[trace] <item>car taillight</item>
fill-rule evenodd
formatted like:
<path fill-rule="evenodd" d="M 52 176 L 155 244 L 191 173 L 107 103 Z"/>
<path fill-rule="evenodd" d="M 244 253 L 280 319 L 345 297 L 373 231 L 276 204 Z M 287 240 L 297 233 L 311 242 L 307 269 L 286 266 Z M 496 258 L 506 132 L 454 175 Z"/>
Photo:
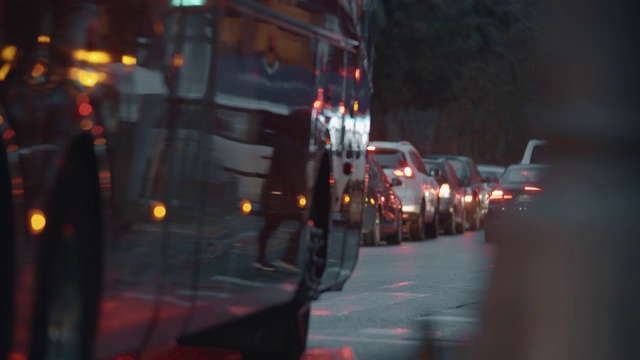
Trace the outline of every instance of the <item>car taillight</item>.
<path fill-rule="evenodd" d="M 540 191 L 541 189 L 542 188 L 531 186 L 526 186 L 525 189 L 527 191 Z"/>
<path fill-rule="evenodd" d="M 441 185 L 439 191 L 439 197 L 442 198 L 449 198 L 451 192 L 450 185 L 446 183 L 445 183 Z"/>
<path fill-rule="evenodd" d="M 497 201 L 504 200 L 512 199 L 513 197 L 511 194 L 507 193 L 502 190 L 498 189 L 496 189 L 492 191 L 490 195 L 489 200 L 493 200 Z"/>
<path fill-rule="evenodd" d="M 403 168 L 394 170 L 393 173 L 396 176 L 400 177 L 413 178 L 414 174 L 413 175 L 413 170 L 409 167 L 405 167 Z"/>

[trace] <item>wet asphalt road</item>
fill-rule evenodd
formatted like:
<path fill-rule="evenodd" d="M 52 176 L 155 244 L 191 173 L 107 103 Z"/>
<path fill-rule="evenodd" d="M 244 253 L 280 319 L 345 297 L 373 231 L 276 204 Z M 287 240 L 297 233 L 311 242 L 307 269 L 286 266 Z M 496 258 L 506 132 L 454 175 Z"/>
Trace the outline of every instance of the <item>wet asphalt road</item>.
<path fill-rule="evenodd" d="M 361 247 L 355 273 L 347 282 L 342 291 L 325 293 L 313 303 L 307 348 L 302 360 L 350 360 L 427 359 L 425 347 L 428 342 L 433 346 L 430 359 L 439 360 L 454 359 L 453 354 L 468 353 L 475 334 L 480 325 L 480 311 L 490 277 L 494 268 L 495 246 L 485 242 L 483 231 L 468 231 L 463 234 L 448 236 L 441 234 L 438 238 L 414 242 L 405 241 L 398 246 Z M 219 349 L 183 347 L 172 345 L 166 352 L 138 358 L 144 360 L 232 360 L 240 360 L 241 356 L 236 352 Z M 132 360 L 136 357 L 121 356 L 118 360 Z"/>
<path fill-rule="evenodd" d="M 428 340 L 449 354 L 451 346 L 459 349 L 472 342 L 474 334 L 480 325 L 480 311 L 492 270 L 495 250 L 493 245 L 485 243 L 483 231 L 472 232 L 468 231 L 463 234 L 450 236 L 440 235 L 440 238 L 415 242 L 404 242 L 399 246 L 361 247 L 356 271 L 341 292 L 325 293 L 313 304 L 307 355 L 310 359 L 323 352 L 332 354 L 331 358 L 342 359 L 418 359 Z"/>

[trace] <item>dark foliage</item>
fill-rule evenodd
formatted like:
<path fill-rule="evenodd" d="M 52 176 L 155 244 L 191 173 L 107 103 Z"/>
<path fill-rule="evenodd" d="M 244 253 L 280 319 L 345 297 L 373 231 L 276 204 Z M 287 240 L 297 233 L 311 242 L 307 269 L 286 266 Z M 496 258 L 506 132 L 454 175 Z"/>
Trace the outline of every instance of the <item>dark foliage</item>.
<path fill-rule="evenodd" d="M 483 162 L 507 163 L 515 161 L 527 138 L 535 135 L 529 114 L 535 88 L 535 68 L 537 48 L 537 3 L 527 0 L 398 0 L 387 2 L 388 22 L 377 43 L 377 54 L 374 78 L 376 88 L 373 131 L 373 138 L 393 140 L 406 139 L 413 142 L 423 152 L 450 152 L 470 155 Z M 429 119 L 422 116 L 426 110 L 436 114 Z"/>

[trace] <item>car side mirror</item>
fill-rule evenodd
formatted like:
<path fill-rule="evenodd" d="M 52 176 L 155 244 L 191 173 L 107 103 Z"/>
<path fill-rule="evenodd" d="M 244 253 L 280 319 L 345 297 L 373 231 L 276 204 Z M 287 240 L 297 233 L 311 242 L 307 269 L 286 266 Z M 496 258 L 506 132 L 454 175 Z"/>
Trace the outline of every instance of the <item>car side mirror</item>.
<path fill-rule="evenodd" d="M 402 181 L 400 179 L 393 177 L 390 181 L 391 186 L 398 186 L 402 184 Z"/>
<path fill-rule="evenodd" d="M 439 178 L 441 175 L 441 170 L 439 169 L 433 168 L 429 170 L 429 175 L 435 178 Z"/>

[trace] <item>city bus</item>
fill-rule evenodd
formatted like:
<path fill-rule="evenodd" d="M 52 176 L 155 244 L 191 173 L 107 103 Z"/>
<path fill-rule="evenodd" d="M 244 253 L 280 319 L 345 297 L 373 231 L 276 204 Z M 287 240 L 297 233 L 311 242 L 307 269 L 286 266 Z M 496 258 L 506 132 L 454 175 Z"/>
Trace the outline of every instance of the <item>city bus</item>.
<path fill-rule="evenodd" d="M 239 349 L 245 358 L 299 359 L 305 348 L 311 305 L 323 292 L 340 290 L 353 272 L 358 254 L 365 189 L 365 155 L 370 125 L 373 42 L 384 12 L 375 0 L 0 0 L 0 357 L 15 359 L 101 359 L 172 343 Z"/>

